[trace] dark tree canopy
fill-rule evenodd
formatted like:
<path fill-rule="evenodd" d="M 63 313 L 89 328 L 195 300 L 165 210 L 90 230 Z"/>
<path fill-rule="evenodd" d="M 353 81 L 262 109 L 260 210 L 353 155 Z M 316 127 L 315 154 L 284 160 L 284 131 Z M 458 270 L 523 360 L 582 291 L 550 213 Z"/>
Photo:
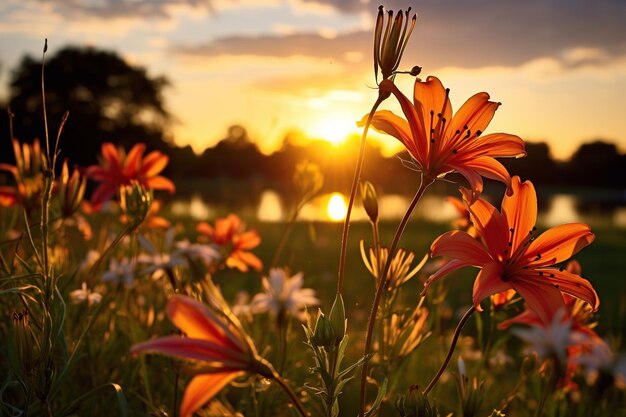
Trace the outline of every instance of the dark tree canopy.
<path fill-rule="evenodd" d="M 165 77 L 150 77 L 145 69 L 128 64 L 114 52 L 103 51 L 88 47 L 66 47 L 51 57 L 46 57 L 45 74 L 45 90 L 50 140 L 54 141 L 61 120 L 65 111 L 69 111 L 69 117 L 61 138 L 62 157 L 68 157 L 71 162 L 84 166 L 95 162 L 101 144 L 109 140 L 128 148 L 136 142 L 146 142 L 149 148 L 163 149 L 166 145 L 163 141 L 168 122 L 173 119 L 164 106 L 163 89 L 170 84 Z M 41 90 L 41 60 L 25 57 L 10 77 L 9 104 L 14 115 L 15 136 L 21 140 L 30 141 L 36 137 L 44 139 L 44 129 Z"/>

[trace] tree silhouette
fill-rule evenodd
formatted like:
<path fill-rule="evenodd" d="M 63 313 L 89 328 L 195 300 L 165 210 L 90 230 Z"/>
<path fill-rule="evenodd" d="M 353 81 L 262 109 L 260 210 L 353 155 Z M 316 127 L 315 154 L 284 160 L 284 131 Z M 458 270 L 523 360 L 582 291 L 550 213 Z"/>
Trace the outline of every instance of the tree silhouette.
<path fill-rule="evenodd" d="M 50 133 L 50 141 L 54 141 L 63 114 L 69 110 L 69 118 L 61 137 L 62 156 L 69 157 L 71 162 L 84 166 L 94 163 L 102 142 L 109 141 L 129 147 L 136 142 L 146 142 L 149 148 L 168 148 L 163 141 L 166 128 L 172 118 L 164 106 L 163 89 L 170 84 L 165 77 L 150 77 L 145 69 L 129 65 L 115 53 L 87 47 L 66 47 L 50 58 L 46 58 L 45 73 L 46 104 Z M 44 128 L 41 89 L 41 61 L 26 56 L 21 62 L 10 78 L 9 93 L 9 104 L 14 115 L 14 133 L 17 138 L 29 141 L 36 137 L 44 139 Z"/>
<path fill-rule="evenodd" d="M 582 185 L 598 185 L 608 187 L 613 187 L 617 186 L 622 187 L 626 186 L 626 155 L 620 154 L 615 144 L 610 143 L 600 140 L 581 145 L 573 155 L 568 164 L 567 169 L 568 176 L 574 183 Z"/>

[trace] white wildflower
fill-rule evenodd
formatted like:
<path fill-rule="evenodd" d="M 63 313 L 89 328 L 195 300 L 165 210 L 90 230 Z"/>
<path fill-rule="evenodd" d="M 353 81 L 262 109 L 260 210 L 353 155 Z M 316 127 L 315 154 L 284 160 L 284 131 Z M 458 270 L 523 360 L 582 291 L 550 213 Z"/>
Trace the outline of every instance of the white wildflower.
<path fill-rule="evenodd" d="M 70 298 L 74 304 L 78 304 L 86 302 L 88 306 L 94 305 L 100 303 L 102 299 L 102 295 L 89 289 L 86 282 L 83 282 L 81 288 L 70 292 Z"/>
<path fill-rule="evenodd" d="M 253 313 L 269 312 L 277 316 L 282 313 L 287 312 L 302 320 L 306 319 L 304 311 L 306 307 L 319 305 L 319 301 L 315 296 L 315 290 L 306 288 L 302 290 L 303 280 L 303 274 L 300 272 L 291 277 L 288 276 L 284 269 L 278 268 L 270 269 L 269 277 L 264 277 L 262 281 L 264 292 L 255 295 L 252 301 L 252 309 Z"/>
<path fill-rule="evenodd" d="M 133 285 L 136 269 L 136 264 L 126 257 L 119 260 L 113 258 L 110 263 L 109 270 L 103 273 L 102 277 L 102 281 L 107 282 L 111 282 L 115 284 L 128 286 L 129 287 Z"/>

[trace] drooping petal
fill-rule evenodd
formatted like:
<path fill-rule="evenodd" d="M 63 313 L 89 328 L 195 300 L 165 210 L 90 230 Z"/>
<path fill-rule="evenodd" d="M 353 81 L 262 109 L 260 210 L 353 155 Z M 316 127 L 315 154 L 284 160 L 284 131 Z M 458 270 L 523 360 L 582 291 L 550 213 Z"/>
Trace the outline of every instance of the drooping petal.
<path fill-rule="evenodd" d="M 478 311 L 482 311 L 480 304 L 483 300 L 491 295 L 505 291 L 511 288 L 511 284 L 502 280 L 503 269 L 501 263 L 497 261 L 491 261 L 484 265 L 476 278 L 473 288 L 473 303 Z"/>
<path fill-rule="evenodd" d="M 497 209 L 484 199 L 480 198 L 472 204 L 468 206 L 472 223 L 487 246 L 489 252 L 493 259 L 505 258 L 506 251 L 509 250 L 507 237 L 509 233 L 505 219 Z M 466 204 L 470 203 L 466 199 Z M 467 195 L 463 197 L 467 198 Z"/>
<path fill-rule="evenodd" d="M 13 187 L 4 186 L 0 186 L 0 206 L 9 207 L 18 204 L 19 200 L 16 191 Z"/>
<path fill-rule="evenodd" d="M 456 171 L 463 176 L 467 180 L 471 190 L 471 194 L 468 199 L 468 202 L 471 204 L 479 197 L 483 190 L 483 182 L 482 178 L 478 173 L 478 172 L 470 168 L 460 164 L 454 165 L 448 165 L 449 168 L 444 171 Z"/>
<path fill-rule="evenodd" d="M 470 154 L 462 157 L 464 158 L 459 161 L 450 161 L 449 164 L 454 165 L 463 165 L 467 170 L 472 170 L 483 177 L 499 181 L 505 184 L 510 191 L 511 185 L 511 179 L 507 169 L 499 162 L 492 157 L 488 156 L 477 156 Z"/>
<path fill-rule="evenodd" d="M 564 308 L 564 302 L 561 292 L 552 284 L 546 280 L 540 279 L 536 276 L 529 276 L 517 276 L 512 280 L 511 285 L 524 299 L 528 307 L 533 310 L 544 324 L 550 324 L 557 311 Z"/>
<path fill-rule="evenodd" d="M 431 245 L 431 256 L 443 256 L 460 260 L 468 264 L 476 266 L 481 266 L 493 260 L 480 242 L 463 231 L 449 231 L 438 237 Z"/>
<path fill-rule="evenodd" d="M 421 293 L 422 296 L 424 296 L 431 285 L 436 281 L 450 273 L 464 267 L 469 266 L 474 266 L 470 263 L 454 259 L 449 261 L 434 273 L 430 275 L 424 284 L 424 288 Z"/>
<path fill-rule="evenodd" d="M 242 352 L 243 348 L 231 332 L 224 328 L 219 318 L 205 305 L 189 297 L 179 296 L 172 296 L 168 302 L 166 310 L 168 316 L 173 323 L 190 338 L 201 339 L 207 340 L 222 346 L 229 346 L 233 349 Z"/>
<path fill-rule="evenodd" d="M 529 181 L 522 182 L 518 176 L 514 176 L 511 181 L 512 195 L 505 195 L 502 202 L 502 212 L 507 220 L 508 227 L 512 229 L 511 246 L 511 253 L 514 253 L 525 241 L 529 239 L 536 223 L 537 213 L 537 202 L 536 193 L 533 184 Z"/>
<path fill-rule="evenodd" d="M 592 307 L 593 311 L 597 311 L 600 301 L 596 291 L 588 280 L 566 270 L 562 270 L 545 268 L 536 270 L 542 273 L 544 277 L 554 284 L 556 284 L 561 291 L 565 293 L 586 301 Z"/>
<path fill-rule="evenodd" d="M 181 417 L 192 417 L 195 412 L 212 399 L 215 395 L 236 378 L 243 374 L 236 372 L 226 372 L 224 373 L 204 374 L 198 375 L 191 379 L 185 390 L 182 401 L 180 411 Z"/>
<path fill-rule="evenodd" d="M 155 176 L 157 177 L 152 177 L 145 180 L 145 187 L 155 190 L 165 190 L 171 193 L 175 193 L 175 186 L 173 182 L 167 178 L 162 176 Z"/>
<path fill-rule="evenodd" d="M 257 271 L 261 271 L 263 267 L 263 264 L 261 260 L 251 252 L 243 251 L 236 251 L 228 258 L 235 257 L 238 261 L 243 263 L 251 267 Z M 247 267 L 245 271 L 242 272 L 247 272 Z"/>
<path fill-rule="evenodd" d="M 524 255 L 525 259 L 534 267 L 549 266 L 564 261 L 568 259 L 593 242 L 595 236 L 591 231 L 588 225 L 580 223 L 572 223 L 554 227 L 546 231 L 530 244 Z"/>
<path fill-rule="evenodd" d="M 240 370 L 246 367 L 249 362 L 249 357 L 240 351 L 221 344 L 206 340 L 174 336 L 168 336 L 132 345 L 131 353 L 149 352 L 147 353 L 157 353 L 179 358 L 201 361 L 214 366 L 218 369 L 231 370 Z"/>
<path fill-rule="evenodd" d="M 504 321 L 498 325 L 498 329 L 504 330 L 511 326 L 515 324 L 520 324 L 534 326 L 542 326 L 543 323 L 535 311 L 530 309 L 526 309 L 521 313 L 509 319 Z"/>

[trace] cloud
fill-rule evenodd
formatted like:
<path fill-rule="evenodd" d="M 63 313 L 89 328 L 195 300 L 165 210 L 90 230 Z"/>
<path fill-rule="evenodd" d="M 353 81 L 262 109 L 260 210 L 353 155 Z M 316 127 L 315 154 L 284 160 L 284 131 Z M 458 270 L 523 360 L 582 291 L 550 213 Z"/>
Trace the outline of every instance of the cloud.
<path fill-rule="evenodd" d="M 144 0 L 140 1 L 134 0 L 31 0 L 29 1 L 54 7 L 57 12 L 72 16 L 93 16 L 104 20 L 115 18 L 128 18 L 132 17 L 139 18 L 171 18 L 172 9 L 179 7 L 188 7 L 209 10 L 213 9 L 212 0 Z"/>
<path fill-rule="evenodd" d="M 477 68 L 485 66 L 517 66 L 534 59 L 579 51 L 571 58 L 571 65 L 577 65 L 590 51 L 601 50 L 610 55 L 626 53 L 626 32 L 623 25 L 626 20 L 626 2 L 600 0 L 595 2 L 563 0 L 557 1 L 530 0 L 523 2 L 480 0 L 469 2 L 457 0 L 425 0 L 419 3 L 419 18 L 404 61 L 407 67 L 417 64 L 423 66 L 427 71 L 450 66 L 466 68 Z M 211 56 L 235 55 L 284 56 L 300 55 L 323 59 L 335 59 L 342 62 L 349 53 L 368 51 L 373 47 L 371 30 L 338 31 L 332 40 L 318 32 L 295 32 L 291 30 L 256 36 L 227 36 L 195 44 L 187 43 L 176 48 L 178 53 Z M 370 9 L 372 22 L 376 10 L 370 5 L 364 5 L 362 1 L 319 1 L 312 2 L 330 5 L 344 13 L 361 13 L 365 9 Z M 398 6 L 404 6 L 408 2 L 394 2 Z M 313 0 L 300 0 L 307 3 Z"/>

